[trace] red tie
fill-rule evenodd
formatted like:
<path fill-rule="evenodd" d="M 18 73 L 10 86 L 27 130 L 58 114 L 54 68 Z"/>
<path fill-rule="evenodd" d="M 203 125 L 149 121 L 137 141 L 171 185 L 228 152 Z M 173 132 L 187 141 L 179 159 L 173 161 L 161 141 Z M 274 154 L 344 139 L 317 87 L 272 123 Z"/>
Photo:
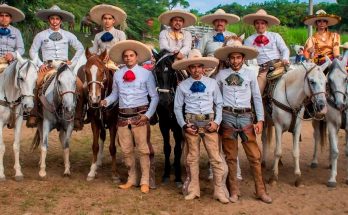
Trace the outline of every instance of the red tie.
<path fill-rule="evenodd" d="M 259 46 L 260 47 L 261 45 L 265 45 L 264 46 L 268 44 L 269 43 L 269 39 L 265 36 L 264 35 L 260 35 L 256 37 L 254 41 L 253 45 Z"/>
<path fill-rule="evenodd" d="M 132 70 L 127 70 L 129 71 L 126 71 L 123 77 L 124 81 L 129 82 L 131 82 L 135 80 L 136 79 L 135 75 Z"/>

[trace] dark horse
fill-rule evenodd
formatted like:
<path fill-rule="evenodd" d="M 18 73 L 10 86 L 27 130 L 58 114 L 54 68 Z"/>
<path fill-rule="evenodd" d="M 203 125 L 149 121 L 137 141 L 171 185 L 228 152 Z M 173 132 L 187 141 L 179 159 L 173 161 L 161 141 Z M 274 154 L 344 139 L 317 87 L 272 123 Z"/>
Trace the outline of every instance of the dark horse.
<path fill-rule="evenodd" d="M 89 53 L 91 52 L 87 49 L 86 50 L 87 63 L 82 70 L 85 77 L 85 83 L 87 83 L 88 97 L 88 109 L 87 111 L 88 117 L 91 121 L 91 126 L 93 134 L 93 158 L 91 167 L 87 179 L 89 181 L 95 178 L 97 169 L 102 163 L 104 142 L 106 138 L 106 129 L 109 128 L 110 140 L 109 150 L 112 157 L 112 178 L 114 182 L 119 182 L 119 178 L 116 169 L 116 150 L 115 141 L 117 130 L 118 104 L 113 105 L 109 108 L 106 109 L 100 106 L 98 103 L 112 92 L 113 76 L 114 72 L 108 69 L 103 61 L 107 53 L 105 50 L 100 56 Z M 81 74 L 79 71 L 79 77 Z M 98 142 L 100 137 L 100 143 Z"/>
<path fill-rule="evenodd" d="M 170 159 L 171 150 L 170 139 L 170 129 L 173 133 L 174 139 L 175 141 L 174 156 L 175 181 L 179 187 L 182 182 L 181 175 L 181 166 L 180 159 L 181 161 L 182 148 L 183 136 L 181 127 L 178 124 L 174 112 L 174 101 L 175 91 L 178 83 L 186 78 L 186 75 L 181 71 L 177 71 L 172 68 L 172 64 L 176 56 L 164 50 L 159 53 L 153 53 L 156 60 L 156 65 L 153 71 L 155 77 L 159 95 L 159 102 L 157 108 L 157 113 L 159 120 L 159 125 L 161 133 L 163 137 L 164 144 L 163 149 L 165 156 L 165 167 L 162 182 L 166 183 L 169 181 L 171 168 Z"/>

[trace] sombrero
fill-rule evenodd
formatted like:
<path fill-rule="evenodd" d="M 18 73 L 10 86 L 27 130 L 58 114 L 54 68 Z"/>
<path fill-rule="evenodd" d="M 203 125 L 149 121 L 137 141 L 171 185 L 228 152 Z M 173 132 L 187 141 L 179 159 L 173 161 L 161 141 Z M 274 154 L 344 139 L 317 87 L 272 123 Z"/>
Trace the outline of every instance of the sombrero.
<path fill-rule="evenodd" d="M 159 20 L 161 24 L 168 25 L 170 24 L 170 20 L 175 17 L 180 17 L 184 19 L 184 22 L 183 27 L 187 27 L 195 24 L 197 20 L 196 16 L 194 14 L 181 10 L 171 10 L 163 13 L 158 17 L 158 21 Z"/>
<path fill-rule="evenodd" d="M 50 9 L 46 9 L 40 10 L 36 13 L 36 17 L 37 16 L 41 19 L 45 21 L 47 21 L 49 17 L 53 15 L 57 15 L 57 16 L 61 17 L 62 21 L 65 22 L 73 22 L 74 20 L 74 15 L 71 13 L 67 11 L 63 10 L 60 9 L 57 5 L 53 5 Z"/>
<path fill-rule="evenodd" d="M 11 15 L 12 19 L 12 23 L 19 22 L 25 19 L 25 14 L 20 10 L 14 7 L 10 6 L 6 4 L 0 4 L 0 13 L 7 13 Z"/>
<path fill-rule="evenodd" d="M 104 4 L 94 6 L 90 11 L 90 14 L 92 21 L 100 25 L 102 24 L 102 17 L 104 14 L 108 14 L 112 15 L 115 19 L 116 20 L 115 25 L 118 25 L 122 23 L 126 20 L 127 16 L 126 12 L 120 8 L 112 5 Z"/>
<path fill-rule="evenodd" d="M 280 24 L 280 20 L 274 16 L 267 14 L 267 12 L 265 10 L 261 9 L 255 13 L 249 14 L 242 17 L 243 22 L 247 24 L 254 25 L 254 22 L 257 20 L 265 20 L 268 24 L 268 26 L 274 25 L 278 25 Z"/>
<path fill-rule="evenodd" d="M 232 53 L 240 53 L 244 54 L 246 60 L 250 60 L 256 58 L 258 55 L 258 51 L 254 48 L 247 46 L 243 45 L 241 41 L 237 40 L 228 40 L 226 44 L 222 47 L 216 50 L 214 54 L 215 57 L 221 60 L 225 60 L 228 59 L 229 55 Z"/>
<path fill-rule="evenodd" d="M 318 10 L 315 15 L 310 15 L 305 17 L 304 20 L 304 24 L 309 25 L 315 25 L 315 22 L 318 20 L 325 20 L 328 22 L 328 26 L 336 25 L 336 24 L 340 22 L 341 19 L 342 18 L 336 15 L 331 14 L 327 14 L 324 10 Z"/>
<path fill-rule="evenodd" d="M 227 13 L 222 9 L 218 9 L 212 14 L 206 15 L 201 17 L 201 22 L 208 24 L 213 24 L 214 21 L 218 19 L 226 20 L 228 24 L 232 24 L 236 23 L 240 21 L 240 17 L 236 15 Z"/>
<path fill-rule="evenodd" d="M 151 59 L 151 54 L 152 56 L 151 50 L 144 44 L 138 41 L 132 40 L 124 40 L 119 42 L 118 42 L 113 46 L 112 47 L 109 52 L 110 59 L 116 63 L 119 64 L 123 63 L 123 58 L 122 56 L 125 50 L 132 50 L 136 52 L 137 54 L 138 63 L 142 63 L 146 61 Z"/>
<path fill-rule="evenodd" d="M 172 64 L 172 68 L 178 70 L 182 70 L 187 69 L 188 66 L 196 64 L 201 64 L 206 68 L 212 68 L 216 67 L 219 63 L 219 60 L 213 57 L 202 57 L 202 56 L 201 52 L 197 49 L 192 49 L 189 53 L 187 59 L 178 60 L 176 61 Z"/>
<path fill-rule="evenodd" d="M 340 48 L 347 49 L 348 49 L 348 42 L 343 43 L 341 46 L 340 44 Z"/>

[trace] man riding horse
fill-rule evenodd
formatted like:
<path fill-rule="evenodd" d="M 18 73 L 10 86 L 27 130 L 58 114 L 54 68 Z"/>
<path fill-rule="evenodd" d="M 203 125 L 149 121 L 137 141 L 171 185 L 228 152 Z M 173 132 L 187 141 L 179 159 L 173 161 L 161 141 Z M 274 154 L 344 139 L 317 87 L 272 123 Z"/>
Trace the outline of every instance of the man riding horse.
<path fill-rule="evenodd" d="M 23 55 L 25 51 L 24 46 L 23 39 L 20 31 L 16 28 L 11 25 L 11 23 L 19 22 L 24 20 L 25 16 L 23 12 L 18 9 L 14 7 L 9 6 L 6 4 L 1 4 L 0 7 L 0 73 L 2 73 L 10 64 L 13 65 L 8 68 L 14 71 L 14 66 L 12 66 L 16 64 L 11 64 L 17 57 L 17 53 Z"/>
<path fill-rule="evenodd" d="M 84 50 L 83 46 L 76 36 L 69 32 L 61 29 L 62 22 L 69 22 L 74 19 L 74 15 L 69 12 L 60 9 L 58 6 L 55 5 L 49 9 L 39 10 L 36 15 L 43 21 L 48 21 L 49 25 L 49 29 L 42 31 L 35 36 L 34 40 L 29 52 L 30 56 L 39 67 L 39 71 L 37 83 L 37 88 L 35 98 L 36 102 L 34 107 L 27 122 L 27 127 L 37 127 L 38 106 L 39 98 L 38 92 L 43 82 L 46 75 L 54 69 L 54 65 L 65 63 L 73 68 L 76 66 L 80 58 L 84 54 Z M 79 96 L 76 107 L 74 121 L 74 129 L 79 130 L 83 128 L 83 109 L 84 104 L 83 99 L 83 83 L 77 78 L 76 88 Z M 68 58 L 68 54 L 69 44 L 77 51 L 71 61 Z M 42 62 L 39 57 L 39 52 L 41 48 Z"/>

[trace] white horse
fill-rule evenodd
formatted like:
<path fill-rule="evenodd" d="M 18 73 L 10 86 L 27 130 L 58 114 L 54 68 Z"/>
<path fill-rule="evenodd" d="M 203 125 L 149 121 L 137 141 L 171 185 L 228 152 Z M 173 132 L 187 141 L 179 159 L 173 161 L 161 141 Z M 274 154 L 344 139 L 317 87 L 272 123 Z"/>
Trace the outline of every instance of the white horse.
<path fill-rule="evenodd" d="M 301 173 L 299 163 L 299 157 L 300 153 L 299 144 L 299 139 L 302 122 L 301 118 L 304 112 L 304 102 L 307 97 L 314 102 L 314 108 L 317 114 L 323 115 L 327 112 L 325 94 L 326 78 L 323 72 L 330 63 L 331 61 L 327 58 L 327 62 L 321 66 L 313 64 L 292 65 L 288 72 L 281 77 L 271 94 L 272 114 L 271 116 L 272 122 L 266 120 L 265 128 L 262 135 L 267 135 L 267 138 L 261 138 L 268 141 L 263 141 L 263 161 L 265 161 L 267 156 L 268 147 L 272 138 L 272 127 L 271 123 L 273 122 L 275 129 L 276 137 L 275 158 L 273 166 L 273 175 L 270 180 L 270 184 L 275 184 L 278 179 L 279 169 L 278 171 L 278 166 L 282 153 L 282 135 L 285 131 L 289 131 L 293 133 L 293 154 L 295 170 L 294 171 L 296 177 L 295 186 L 301 186 Z"/>
<path fill-rule="evenodd" d="M 328 131 L 330 146 L 330 164 L 331 168 L 330 172 L 330 177 L 327 184 L 328 187 L 336 187 L 337 163 L 339 153 L 338 146 L 338 132 L 340 128 L 344 129 L 346 134 L 345 151 L 346 156 L 348 159 L 348 126 L 347 119 L 348 115 L 347 104 L 348 100 L 347 99 L 348 94 L 347 89 L 348 78 L 346 68 L 348 57 L 348 53 L 347 51 L 342 61 L 336 59 L 334 60 L 327 75 L 328 83 L 328 95 L 327 99 L 328 103 L 328 110 L 324 121 L 319 121 L 313 120 L 312 122 L 314 130 L 313 136 L 315 145 L 313 159 L 311 165 L 312 168 L 316 168 L 318 165 L 318 147 L 319 143 L 324 146 L 327 139 L 326 133 L 328 129 Z M 346 184 L 348 184 L 348 176 L 346 179 Z"/>
<path fill-rule="evenodd" d="M 29 60 L 25 60 L 17 53 L 17 61 L 10 64 L 0 76 L 0 181 L 5 180 L 3 160 L 5 149 L 5 145 L 3 142 L 2 128 L 6 125 L 11 128 L 14 127 L 14 132 L 15 134 L 13 146 L 15 161 L 14 167 L 15 171 L 15 180 L 19 181 L 23 179 L 23 174 L 21 170 L 21 166 L 19 161 L 21 130 L 23 119 L 23 114 L 30 112 L 34 105 L 33 97 L 34 97 L 33 92 L 36 84 L 37 76 L 37 68 L 33 62 Z"/>
<path fill-rule="evenodd" d="M 70 176 L 69 146 L 69 142 L 73 129 L 73 125 L 76 102 L 76 77 L 70 68 L 66 64 L 62 64 L 57 70 L 56 74 L 50 79 L 47 82 L 48 87 L 44 91 L 44 95 L 40 96 L 43 106 L 43 120 L 38 123 L 38 127 L 33 143 L 34 148 L 40 144 L 41 149 L 40 168 L 39 175 L 41 179 L 46 178 L 46 159 L 47 153 L 49 132 L 56 128 L 59 132 L 60 141 L 64 150 L 64 166 L 65 164 L 64 176 Z"/>

